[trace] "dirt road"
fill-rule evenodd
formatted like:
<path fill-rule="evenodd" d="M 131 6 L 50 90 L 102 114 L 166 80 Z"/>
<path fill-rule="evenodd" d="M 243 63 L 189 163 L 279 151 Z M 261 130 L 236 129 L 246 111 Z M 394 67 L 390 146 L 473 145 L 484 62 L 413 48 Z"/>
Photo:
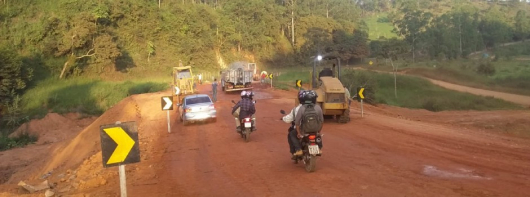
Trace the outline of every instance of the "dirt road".
<path fill-rule="evenodd" d="M 488 96 L 519 104 L 526 106 L 530 106 L 530 96 L 527 96 L 507 93 L 494 91 L 475 88 L 459 85 L 442 81 L 415 75 L 410 75 L 405 72 L 398 72 L 399 75 L 406 75 L 418 77 L 425 79 L 439 86 L 452 90 L 469 93 L 482 96 Z M 370 70 L 373 71 L 382 73 L 393 74 L 392 72 Z M 357 67 L 353 69 L 368 70 L 366 69 Z"/>
<path fill-rule="evenodd" d="M 160 108 L 160 97 L 168 93 L 156 93 L 131 96 L 103 115 L 92 125 L 83 131 L 88 138 L 76 137 L 77 141 L 83 141 L 76 150 L 98 147 L 98 129 L 103 120 L 113 122 L 115 117 L 122 121 L 135 119 L 139 125 L 140 146 L 142 162 L 127 165 L 127 183 L 129 196 L 277 196 L 481 196 L 527 196 L 530 191 L 530 138 L 511 137 L 484 130 L 480 125 L 490 122 L 499 122 L 491 127 L 508 128 L 507 124 L 522 125 L 521 132 L 529 132 L 530 111 L 468 112 L 456 112 L 434 113 L 423 110 L 413 110 L 384 106 L 365 106 L 365 118 L 360 118 L 359 105 L 354 101 L 351 113 L 352 121 L 346 124 L 339 124 L 329 119 L 324 126 L 324 142 L 323 156 L 317 160 L 317 170 L 313 173 L 307 173 L 301 164 L 296 165 L 291 162 L 286 137 L 288 125 L 280 121 L 280 109 L 288 110 L 293 106 L 294 92 L 257 88 L 257 131 L 251 135 L 251 141 L 246 143 L 235 133 L 235 123 L 230 113 L 232 99 L 237 100 L 239 95 L 219 93 L 219 100 L 216 104 L 219 116 L 217 122 L 184 126 L 179 122 L 176 111 L 171 111 L 172 133 L 167 133 L 166 114 Z M 71 171 L 78 174 L 73 180 L 60 180 L 60 174 L 71 168 L 63 165 L 56 167 L 50 180 L 56 184 L 57 191 L 76 196 L 119 196 L 119 183 L 116 168 L 101 168 L 101 151 L 96 152 Z M 42 196 L 42 193 L 24 194 L 15 186 L 19 179 L 12 177 L 7 185 L 0 185 L 0 196 Z M 60 158 L 73 158 L 65 155 L 44 160 L 27 161 L 37 164 L 44 163 L 63 163 Z M 200 92 L 208 93 L 208 85 L 201 85 Z M 11 170 L 22 171 L 29 169 L 22 166 Z M 129 108 L 129 101 L 135 104 Z"/>
<path fill-rule="evenodd" d="M 527 106 L 530 106 L 530 96 L 526 96 L 507 93 L 493 91 L 475 88 L 459 85 L 446 82 L 427 78 L 423 77 L 424 78 L 435 84 L 448 89 L 463 92 L 465 92 L 477 95 L 485 96 L 489 96 L 500 99 L 519 104 Z"/>
<path fill-rule="evenodd" d="M 342 125 L 329 121 L 324 128 L 324 155 L 318 160 L 316 173 L 307 173 L 301 164 L 296 165 L 291 163 L 286 140 L 287 124 L 280 121 L 280 109 L 288 110 L 293 104 L 292 93 L 258 90 L 257 94 L 261 96 L 257 104 L 258 131 L 252 134 L 250 143 L 245 143 L 234 131 L 234 120 L 230 115 L 231 106 L 230 99 L 236 100 L 239 96 L 220 93 L 217 105 L 219 117 L 217 123 L 202 124 L 186 126 L 176 123 L 171 134 L 160 137 L 156 150 L 162 150 L 163 154 L 157 162 L 154 178 L 141 183 L 135 182 L 130 189 L 131 196 L 526 196 L 530 190 L 530 143 L 526 140 L 487 135 L 477 130 L 400 119 L 375 112 L 364 118 L 353 118 L 350 123 Z M 358 113 L 355 106 L 352 116 Z"/>

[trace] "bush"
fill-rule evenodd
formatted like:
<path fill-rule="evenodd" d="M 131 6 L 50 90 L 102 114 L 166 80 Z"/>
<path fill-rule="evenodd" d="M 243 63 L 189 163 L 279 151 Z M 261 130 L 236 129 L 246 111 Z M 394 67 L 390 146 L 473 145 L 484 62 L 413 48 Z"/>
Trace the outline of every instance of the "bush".
<path fill-rule="evenodd" d="M 372 72 L 356 72 L 353 70 L 348 70 L 341 76 L 341 80 L 344 86 L 347 87 L 350 92 L 351 96 L 357 95 L 357 87 L 364 87 L 365 89 L 363 93 L 364 97 L 365 97 L 364 102 L 371 104 L 376 104 L 377 102 L 376 94 L 377 88 L 377 82 L 374 78 Z"/>
<path fill-rule="evenodd" d="M 38 139 L 38 137 L 34 135 L 31 135 L 27 133 L 25 133 L 13 138 L 6 137 L 8 136 L 2 135 L 0 133 L 0 151 L 1 151 L 17 147 L 22 147 L 26 145 L 31 144 L 37 141 Z"/>
<path fill-rule="evenodd" d="M 429 98 L 425 100 L 422 105 L 422 108 L 427 110 L 430 111 L 436 112 L 441 111 L 443 110 L 439 103 L 436 99 L 432 98 Z"/>
<path fill-rule="evenodd" d="M 484 75 L 490 76 L 494 75 L 496 71 L 494 66 L 490 63 L 488 62 L 486 63 L 482 63 L 478 66 L 477 71 L 477 73 Z"/>
<path fill-rule="evenodd" d="M 390 23 L 390 21 L 388 17 L 379 17 L 377 20 L 377 22 L 382 23 Z"/>
<path fill-rule="evenodd" d="M 1 80 L 0 89 L 0 100 L 5 101 L 11 102 L 15 95 L 22 93 L 22 91 L 26 89 L 28 82 L 32 80 L 33 74 L 33 69 L 29 68 L 25 65 L 23 63 L 21 59 L 14 50 L 6 48 L 0 48 L 0 82 Z"/>

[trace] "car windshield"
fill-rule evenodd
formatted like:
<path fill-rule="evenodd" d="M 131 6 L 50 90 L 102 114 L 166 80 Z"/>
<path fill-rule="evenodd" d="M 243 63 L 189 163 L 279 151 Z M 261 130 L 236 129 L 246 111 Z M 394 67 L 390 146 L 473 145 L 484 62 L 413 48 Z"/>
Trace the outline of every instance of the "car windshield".
<path fill-rule="evenodd" d="M 204 96 L 202 97 L 197 97 L 187 98 L 186 100 L 186 104 L 189 105 L 201 103 L 210 103 L 211 101 L 209 97 Z"/>
<path fill-rule="evenodd" d="M 187 78 L 191 78 L 191 74 L 189 70 L 187 69 L 179 71 L 178 70 L 177 78 L 184 78 L 182 79 Z"/>

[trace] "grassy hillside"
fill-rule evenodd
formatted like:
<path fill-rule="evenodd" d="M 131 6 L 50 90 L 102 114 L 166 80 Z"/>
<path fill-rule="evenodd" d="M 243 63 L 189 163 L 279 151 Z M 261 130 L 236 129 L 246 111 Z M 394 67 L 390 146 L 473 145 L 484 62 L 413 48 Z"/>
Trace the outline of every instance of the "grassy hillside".
<path fill-rule="evenodd" d="M 414 74 L 448 82 L 472 87 L 510 93 L 525 95 L 530 95 L 530 59 L 526 59 L 530 56 L 530 44 L 523 42 L 507 46 L 500 46 L 488 51 L 488 59 L 483 58 L 483 53 L 480 53 L 468 59 L 450 60 L 436 60 L 413 63 L 409 61 L 394 61 L 401 71 L 405 71 L 410 74 Z M 381 59 L 375 61 L 374 66 L 362 65 L 368 69 L 372 69 L 388 71 L 392 70 L 390 63 Z M 480 72 L 481 69 L 487 69 L 488 73 Z"/>
<path fill-rule="evenodd" d="M 93 115 L 99 115 L 126 97 L 135 94 L 163 91 L 169 87 L 168 82 L 170 78 L 162 78 L 135 80 L 129 80 L 121 82 L 104 81 L 96 79 L 86 78 L 78 78 L 65 80 L 50 79 L 39 82 L 36 87 L 27 91 L 22 98 L 23 105 L 22 110 L 27 114 L 44 115 L 50 109 L 56 113 L 76 112 Z"/>
<path fill-rule="evenodd" d="M 397 99 L 394 94 L 394 75 L 377 73 L 369 71 L 349 70 L 344 70 L 342 80 L 347 87 L 351 87 L 352 97 L 355 93 L 357 86 L 367 84 L 369 93 L 364 96 L 370 95 L 374 98 L 366 98 L 372 100 L 374 104 L 385 104 L 407 108 L 424 109 L 432 111 L 461 110 L 489 110 L 512 109 L 522 109 L 517 105 L 496 98 L 480 96 L 448 90 L 435 85 L 426 80 L 417 77 L 399 76 L 397 82 Z M 309 84 L 310 71 L 301 71 L 307 69 L 302 68 L 297 71 L 284 71 L 277 79 L 277 88 L 294 88 L 294 79 L 300 79 Z"/>

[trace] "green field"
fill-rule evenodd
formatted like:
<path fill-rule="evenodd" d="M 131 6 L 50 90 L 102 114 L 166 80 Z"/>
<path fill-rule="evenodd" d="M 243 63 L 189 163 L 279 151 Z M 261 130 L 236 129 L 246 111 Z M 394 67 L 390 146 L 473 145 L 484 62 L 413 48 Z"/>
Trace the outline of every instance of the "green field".
<path fill-rule="evenodd" d="M 353 95 L 357 87 L 363 84 L 367 84 L 367 89 L 364 96 L 372 96 L 367 100 L 373 100 L 372 103 L 377 104 L 385 104 L 407 108 L 424 109 L 431 111 L 460 110 L 490 110 L 513 109 L 521 109 L 518 105 L 490 97 L 479 96 L 448 90 L 435 85 L 426 80 L 417 77 L 409 76 L 398 76 L 397 83 L 397 99 L 394 94 L 394 77 L 390 74 L 383 74 L 370 71 L 348 70 L 344 70 L 342 77 L 343 84 L 350 88 Z M 276 87 L 283 89 L 294 88 L 294 82 L 296 79 L 309 80 L 310 71 L 286 71 L 279 76 L 277 80 L 281 84 Z"/>
<path fill-rule="evenodd" d="M 510 60 L 501 60 L 489 63 L 495 68 L 495 73 L 491 75 L 486 75 L 477 73 L 477 69 L 482 63 L 478 60 L 458 60 L 456 61 L 446 61 L 442 62 L 434 61 L 417 63 L 415 64 L 403 62 L 395 62 L 399 67 L 399 71 L 406 71 L 407 74 L 417 75 L 448 82 L 477 88 L 510 93 L 524 95 L 530 95 L 530 61 Z M 392 68 L 389 64 L 385 64 L 383 60 L 377 63 L 373 66 L 363 66 L 364 68 L 391 72 Z"/>
<path fill-rule="evenodd" d="M 55 79 L 49 79 L 39 82 L 35 87 L 28 90 L 22 97 L 22 112 L 29 115 L 44 115 L 49 108 L 54 112 L 62 113 L 69 112 L 77 112 L 94 115 L 99 115 L 123 99 L 130 95 L 144 93 L 161 91 L 169 87 L 168 83 L 169 79 L 155 77 L 150 79 L 131 80 L 115 82 L 86 78 L 79 78 L 63 80 Z"/>

